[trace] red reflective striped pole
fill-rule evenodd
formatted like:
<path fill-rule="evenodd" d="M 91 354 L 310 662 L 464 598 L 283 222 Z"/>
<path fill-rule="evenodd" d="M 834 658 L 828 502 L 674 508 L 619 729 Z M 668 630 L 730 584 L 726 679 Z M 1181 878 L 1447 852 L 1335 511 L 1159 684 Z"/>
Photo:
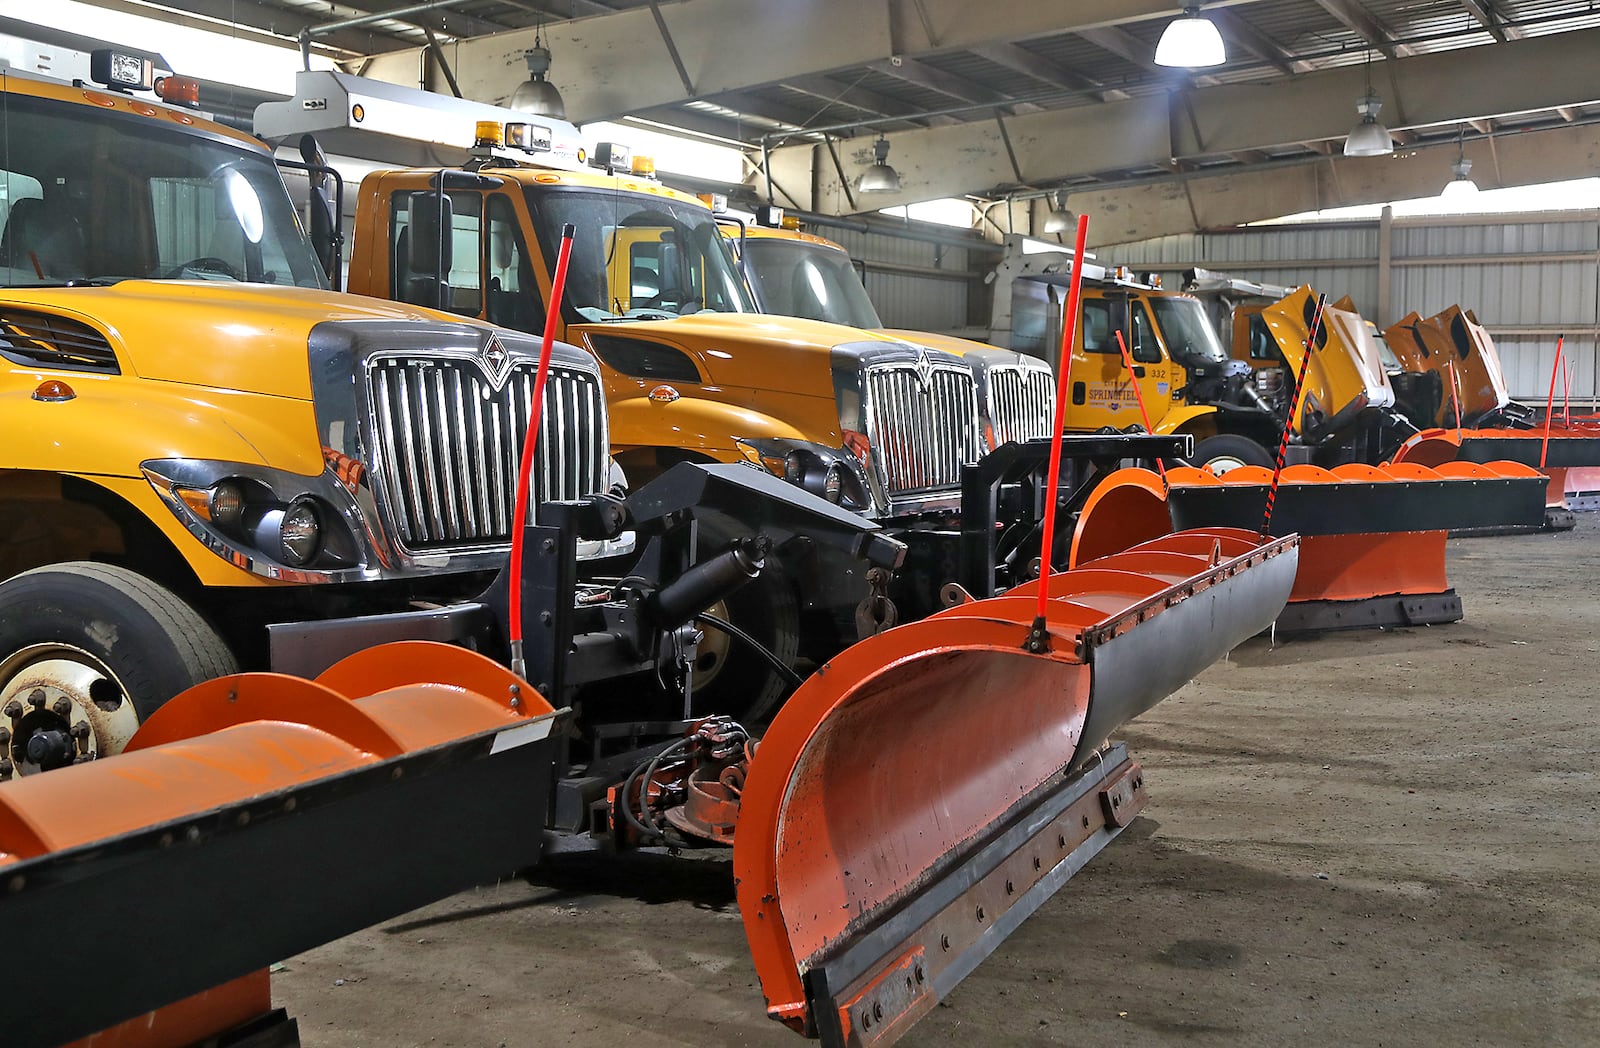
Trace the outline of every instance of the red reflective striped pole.
<path fill-rule="evenodd" d="M 1146 432 L 1154 433 L 1142 394 L 1142 389 L 1138 382 L 1133 359 L 1124 339 L 1122 331 L 1118 329 L 1115 333 L 1115 337 L 1134 390 L 1137 403 Z M 1167 478 L 1162 458 L 1156 457 L 1156 464 L 1164 486 L 1167 487 Z"/>
<path fill-rule="evenodd" d="M 1040 575 L 1036 618 L 1028 645 L 1029 650 L 1038 651 L 1048 650 L 1048 640 L 1045 628 L 1054 531 L 1070 366 L 1080 309 L 1082 273 L 1086 246 L 1088 215 L 1080 214 L 1078 219 L 1068 299 L 1062 321 L 1062 335 L 1057 368 L 1058 384 L 1051 451 L 1046 482 L 1046 496 L 1041 544 Z"/>
<path fill-rule="evenodd" d="M 1553 397 L 1557 371 L 1560 367 L 1562 359 L 1564 340 L 1564 334 L 1559 334 L 1555 358 L 1553 363 L 1549 394 L 1547 400 L 1547 411 L 1541 450 L 1540 469 L 1546 468 L 1548 446 L 1553 418 Z"/>
<path fill-rule="evenodd" d="M 530 409 L 530 417 L 521 452 L 513 517 L 509 572 L 509 612 L 508 629 L 512 672 L 526 679 L 523 651 L 522 596 L 521 589 L 523 549 L 530 497 L 531 475 L 542 414 L 543 398 L 576 227 L 568 223 L 563 229 L 551 291 Z"/>
<path fill-rule="evenodd" d="M 1270 525 L 1275 506 L 1275 498 L 1285 461 L 1287 448 L 1295 419 L 1301 410 L 1309 364 L 1323 319 L 1327 296 L 1325 292 L 1319 296 L 1304 345 L 1305 352 L 1299 369 L 1288 415 L 1285 420 L 1276 455 L 1273 476 L 1268 490 L 1261 533 L 1270 534 Z"/>

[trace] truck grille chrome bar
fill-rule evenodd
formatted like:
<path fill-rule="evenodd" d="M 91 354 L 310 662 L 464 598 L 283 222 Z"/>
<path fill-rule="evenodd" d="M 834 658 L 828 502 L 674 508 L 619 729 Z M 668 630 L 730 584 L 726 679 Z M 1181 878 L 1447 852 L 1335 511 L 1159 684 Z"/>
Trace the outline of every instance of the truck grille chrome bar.
<path fill-rule="evenodd" d="M 1011 441 L 1020 442 L 1049 436 L 1054 414 L 1054 376 L 1050 369 L 996 366 L 987 370 L 988 413 L 997 447 Z"/>
<path fill-rule="evenodd" d="M 910 365 L 889 364 L 869 369 L 863 376 L 868 437 L 879 478 L 892 498 L 960 487 L 962 466 L 980 457 L 976 383 L 971 371 L 963 367 L 920 368 Z"/>
<path fill-rule="evenodd" d="M 374 452 L 375 488 L 401 547 L 412 552 L 441 552 L 509 544 L 520 449 L 530 416 L 536 367 L 532 361 L 517 361 L 499 386 L 492 385 L 476 362 L 469 358 L 404 356 L 373 358 L 367 374 Z M 535 502 L 578 499 L 606 489 L 608 447 L 603 396 L 596 376 L 586 371 L 554 366 L 548 375 L 532 482 Z"/>

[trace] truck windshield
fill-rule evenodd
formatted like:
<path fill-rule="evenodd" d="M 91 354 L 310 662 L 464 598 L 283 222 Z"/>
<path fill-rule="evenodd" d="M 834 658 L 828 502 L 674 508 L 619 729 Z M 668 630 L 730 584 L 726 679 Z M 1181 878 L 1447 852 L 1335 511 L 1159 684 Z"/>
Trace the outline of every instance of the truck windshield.
<path fill-rule="evenodd" d="M 590 321 L 663 318 L 703 311 L 755 312 L 754 306 L 710 211 L 661 196 L 623 191 L 558 190 L 542 186 L 528 188 L 528 203 L 545 256 L 555 259 L 563 225 L 572 224 L 576 230 L 563 307 Z"/>
<path fill-rule="evenodd" d="M 1165 295 L 1152 295 L 1149 300 L 1169 352 L 1177 362 L 1187 365 L 1218 365 L 1226 361 L 1226 355 L 1199 302 L 1195 299 Z"/>
<path fill-rule="evenodd" d="M 830 322 L 856 328 L 877 329 L 884 326 L 846 252 L 821 244 L 754 237 L 747 237 L 744 243 L 748 275 L 761 308 L 765 312 Z"/>
<path fill-rule="evenodd" d="M 325 287 L 324 277 L 270 157 L 208 133 L 184 128 L 162 116 L 138 116 L 87 105 L 51 103 L 8 94 L 0 166 L 0 282 L 7 286 L 99 284 L 129 279 L 231 280 L 311 287 Z"/>

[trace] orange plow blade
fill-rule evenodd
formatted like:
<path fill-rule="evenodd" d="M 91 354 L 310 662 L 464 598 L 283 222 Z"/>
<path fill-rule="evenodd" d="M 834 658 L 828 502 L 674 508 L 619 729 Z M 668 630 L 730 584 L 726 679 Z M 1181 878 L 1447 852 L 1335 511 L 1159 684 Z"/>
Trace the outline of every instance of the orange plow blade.
<path fill-rule="evenodd" d="M 1227 529 L 1174 534 L 1050 578 L 1044 650 L 1031 650 L 1038 581 L 1000 597 L 966 603 L 856 644 L 816 672 L 781 709 L 752 760 L 742 799 L 734 855 L 739 905 L 771 1016 L 830 1045 L 888 1044 L 899 1037 L 1125 826 L 1144 804 L 1143 771 L 1107 737 L 1244 639 L 1267 627 L 1281 609 L 1294 579 L 1299 544 Z"/>
<path fill-rule="evenodd" d="M 1271 525 L 1275 534 L 1298 533 L 1303 544 L 1298 577 L 1278 627 L 1293 631 L 1452 622 L 1462 618 L 1462 603 L 1448 583 L 1445 567 L 1446 537 L 1453 530 L 1537 527 L 1542 519 L 1546 478 L 1535 469 L 1515 462 L 1442 462 L 1436 469 L 1405 462 L 1379 467 L 1349 463 L 1330 470 L 1302 464 L 1283 469 Z M 1072 538 L 1072 563 L 1103 556 L 1129 543 L 1173 530 L 1206 525 L 1260 527 L 1273 472 L 1259 467 L 1241 467 L 1218 477 L 1204 470 L 1181 467 L 1169 470 L 1166 484 L 1150 471 L 1130 469 L 1116 472 L 1089 497 Z"/>
<path fill-rule="evenodd" d="M 7 1045 L 56 1045 L 93 1034 L 95 1044 L 142 1045 L 186 1043 L 211 1020 L 263 999 L 265 981 L 254 974 L 273 962 L 538 860 L 543 814 L 565 712 L 558 712 L 507 670 L 465 649 L 406 641 L 368 650 L 330 669 L 318 682 L 272 674 L 245 674 L 206 682 L 176 697 L 154 714 L 121 755 L 0 784 L 0 919 L 26 942 L 42 943 L 62 971 L 114 973 L 86 993 L 77 979 L 30 979 L 37 959 L 13 950 L 0 963 L 0 977 L 31 986 L 27 1005 L 6 1020 Z M 122 900 L 96 933 L 60 935 L 63 917 L 95 912 L 96 900 Z M 462 819 L 459 813 L 489 806 L 503 815 Z"/>
<path fill-rule="evenodd" d="M 1491 463 L 1509 461 L 1537 468 L 1549 478 L 1546 501 L 1548 511 L 1543 523 L 1546 530 L 1566 530 L 1576 525 L 1566 501 L 1568 470 L 1600 466 L 1600 430 L 1593 421 L 1579 418 L 1568 424 L 1552 426 L 1547 437 L 1542 425 L 1526 429 L 1498 428 L 1425 430 L 1408 439 L 1395 453 L 1395 461 L 1435 466 L 1448 462 Z"/>

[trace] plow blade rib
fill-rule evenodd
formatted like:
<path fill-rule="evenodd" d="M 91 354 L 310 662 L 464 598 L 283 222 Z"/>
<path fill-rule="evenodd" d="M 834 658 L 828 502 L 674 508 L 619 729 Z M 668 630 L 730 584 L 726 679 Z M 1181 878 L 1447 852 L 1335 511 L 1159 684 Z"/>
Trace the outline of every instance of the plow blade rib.
<path fill-rule="evenodd" d="M 251 673 L 207 682 L 176 697 L 151 717 L 124 754 L 5 783 L 0 791 L 0 919 L 24 942 L 46 944 L 51 963 L 63 971 L 104 973 L 90 993 L 74 978 L 36 980 L 29 951 L 9 951 L 0 963 L 0 978 L 30 986 L 27 1004 L 6 1020 L 6 1045 L 56 1045 L 115 1027 L 131 1043 L 152 1044 L 150 1031 L 187 1023 L 182 1008 L 161 1014 L 162 1007 L 249 976 L 271 963 L 538 860 L 542 816 L 565 712 L 553 712 L 535 692 L 486 658 L 443 645 L 406 641 L 362 654 L 360 663 L 330 669 L 327 680 L 365 680 L 362 691 L 344 692 L 300 678 Z M 61 935 L 64 916 L 107 913 L 94 933 Z M 503 815 L 462 818 L 489 806 Z"/>
<path fill-rule="evenodd" d="M 1143 774 L 1120 747 L 1101 749 L 1109 733 L 1165 696 L 1235 644 L 1267 626 L 1282 608 L 1296 572 L 1297 538 L 1268 541 L 1227 528 L 1171 536 L 1049 579 L 1049 652 L 1026 651 L 1037 601 L 1026 586 L 1001 597 L 971 602 L 858 643 L 820 669 L 789 699 L 755 752 L 742 800 L 734 857 L 740 908 L 771 1016 L 831 1044 L 888 1044 L 900 1035 L 1119 831 L 1143 803 Z"/>

